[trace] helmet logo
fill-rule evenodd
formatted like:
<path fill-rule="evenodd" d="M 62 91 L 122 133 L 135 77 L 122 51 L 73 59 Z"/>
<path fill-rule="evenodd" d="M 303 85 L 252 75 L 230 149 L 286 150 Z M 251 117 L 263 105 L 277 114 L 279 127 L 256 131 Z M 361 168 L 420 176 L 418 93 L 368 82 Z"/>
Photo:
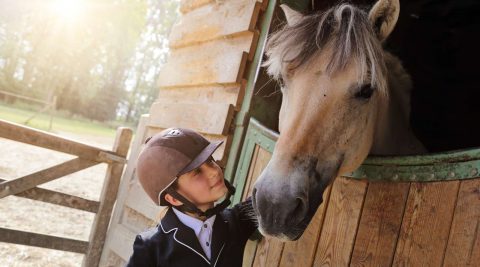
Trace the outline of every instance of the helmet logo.
<path fill-rule="evenodd" d="M 169 131 L 166 135 L 167 136 L 177 136 L 181 134 L 181 131 L 178 129 L 173 129 Z"/>

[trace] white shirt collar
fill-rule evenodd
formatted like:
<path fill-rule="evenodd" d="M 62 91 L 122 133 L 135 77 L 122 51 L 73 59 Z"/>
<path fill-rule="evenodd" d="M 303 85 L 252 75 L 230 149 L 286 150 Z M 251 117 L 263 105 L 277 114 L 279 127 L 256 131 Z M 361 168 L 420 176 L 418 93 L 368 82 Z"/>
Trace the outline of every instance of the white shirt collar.
<path fill-rule="evenodd" d="M 208 259 L 212 258 L 211 257 L 211 243 L 213 230 L 213 226 L 216 216 L 216 214 L 206 220 L 202 221 L 198 219 L 181 212 L 176 209 L 172 207 L 173 211 L 181 222 L 185 225 L 193 230 L 204 252 Z"/>

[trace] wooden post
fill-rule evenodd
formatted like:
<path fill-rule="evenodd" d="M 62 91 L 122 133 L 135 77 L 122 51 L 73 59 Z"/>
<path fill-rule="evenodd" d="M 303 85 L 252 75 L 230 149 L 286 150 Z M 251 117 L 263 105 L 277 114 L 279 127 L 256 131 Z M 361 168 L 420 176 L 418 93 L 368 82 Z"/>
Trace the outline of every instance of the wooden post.
<path fill-rule="evenodd" d="M 120 179 L 122 175 L 124 164 L 122 163 L 111 163 L 108 167 L 101 194 L 99 211 L 95 216 L 91 232 L 90 231 L 89 243 L 86 255 L 84 258 L 82 266 L 87 267 L 94 267 L 98 266 L 104 243 L 112 211 L 116 198 L 119 187 Z M 128 152 L 132 135 L 132 130 L 128 128 L 118 128 L 116 138 L 113 148 L 113 151 L 118 155 L 126 157 Z"/>
<path fill-rule="evenodd" d="M 56 109 L 57 96 L 53 96 L 52 102 L 49 111 L 50 118 L 48 131 L 50 131 L 52 130 L 52 126 L 54 113 Z"/>
<path fill-rule="evenodd" d="M 118 207 L 124 207 L 127 200 L 128 192 L 130 189 L 129 185 L 134 174 L 136 166 L 132 161 L 126 167 L 122 177 L 116 202 L 114 211 L 112 213 L 111 221 L 107 233 L 107 235 L 99 265 L 102 266 L 110 266 L 109 257 L 112 252 L 112 247 L 119 245 L 123 248 L 130 247 L 133 245 L 131 243 L 133 239 L 126 238 L 130 242 L 125 243 L 122 238 L 128 237 L 128 233 L 122 232 L 121 227 L 119 227 L 124 209 Z M 135 134 L 135 138 L 132 143 L 129 156 L 132 159 L 136 159 L 141 150 L 148 131 L 149 114 L 143 114 L 140 118 Z M 130 255 L 130 253 L 126 253 L 122 255 Z"/>

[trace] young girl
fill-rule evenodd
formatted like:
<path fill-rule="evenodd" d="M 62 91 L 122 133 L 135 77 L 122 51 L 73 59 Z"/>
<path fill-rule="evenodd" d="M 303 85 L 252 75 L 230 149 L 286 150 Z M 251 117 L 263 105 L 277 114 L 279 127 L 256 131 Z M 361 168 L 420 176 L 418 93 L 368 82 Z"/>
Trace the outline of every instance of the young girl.
<path fill-rule="evenodd" d="M 229 197 L 234 193 L 234 189 L 224 178 L 222 170 L 213 159 L 211 155 L 223 142 L 210 142 L 197 133 L 189 129 L 169 128 L 147 140 L 146 146 L 139 156 L 137 164 L 137 175 L 144 190 L 155 203 L 162 206 L 169 206 L 168 210 L 157 226 L 137 236 L 133 246 L 134 251 L 127 265 L 128 267 L 148 266 L 242 266 L 243 253 L 246 242 L 257 226 L 250 200 L 239 204 L 231 209 L 224 209 L 230 204 Z M 225 200 L 215 206 L 215 202 L 227 194 Z"/>

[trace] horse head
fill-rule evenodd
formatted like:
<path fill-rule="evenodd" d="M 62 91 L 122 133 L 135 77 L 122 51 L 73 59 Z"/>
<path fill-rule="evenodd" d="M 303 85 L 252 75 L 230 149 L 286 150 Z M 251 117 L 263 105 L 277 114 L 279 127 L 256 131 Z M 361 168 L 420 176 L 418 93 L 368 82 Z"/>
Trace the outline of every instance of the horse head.
<path fill-rule="evenodd" d="M 286 240 L 294 240 L 300 237 L 322 202 L 322 195 L 327 186 L 340 174 L 355 170 L 376 146 L 381 154 L 383 147 L 387 147 L 384 135 L 388 134 L 384 129 L 392 113 L 407 117 L 405 121 L 406 126 L 387 126 L 394 129 L 406 128 L 407 136 L 409 109 L 399 105 L 389 105 L 390 95 L 398 95 L 409 101 L 409 91 L 391 92 L 390 84 L 395 83 L 403 87 L 410 87 L 409 78 L 397 60 L 383 50 L 382 43 L 394 28 L 399 14 L 399 0 L 385 1 L 379 0 L 368 13 L 350 4 L 342 4 L 316 14 L 305 16 L 282 5 L 287 21 L 285 26 L 270 37 L 266 49 L 268 73 L 280 83 L 283 96 L 279 117 L 279 137 L 272 158 L 254 186 L 253 201 L 262 234 Z"/>

